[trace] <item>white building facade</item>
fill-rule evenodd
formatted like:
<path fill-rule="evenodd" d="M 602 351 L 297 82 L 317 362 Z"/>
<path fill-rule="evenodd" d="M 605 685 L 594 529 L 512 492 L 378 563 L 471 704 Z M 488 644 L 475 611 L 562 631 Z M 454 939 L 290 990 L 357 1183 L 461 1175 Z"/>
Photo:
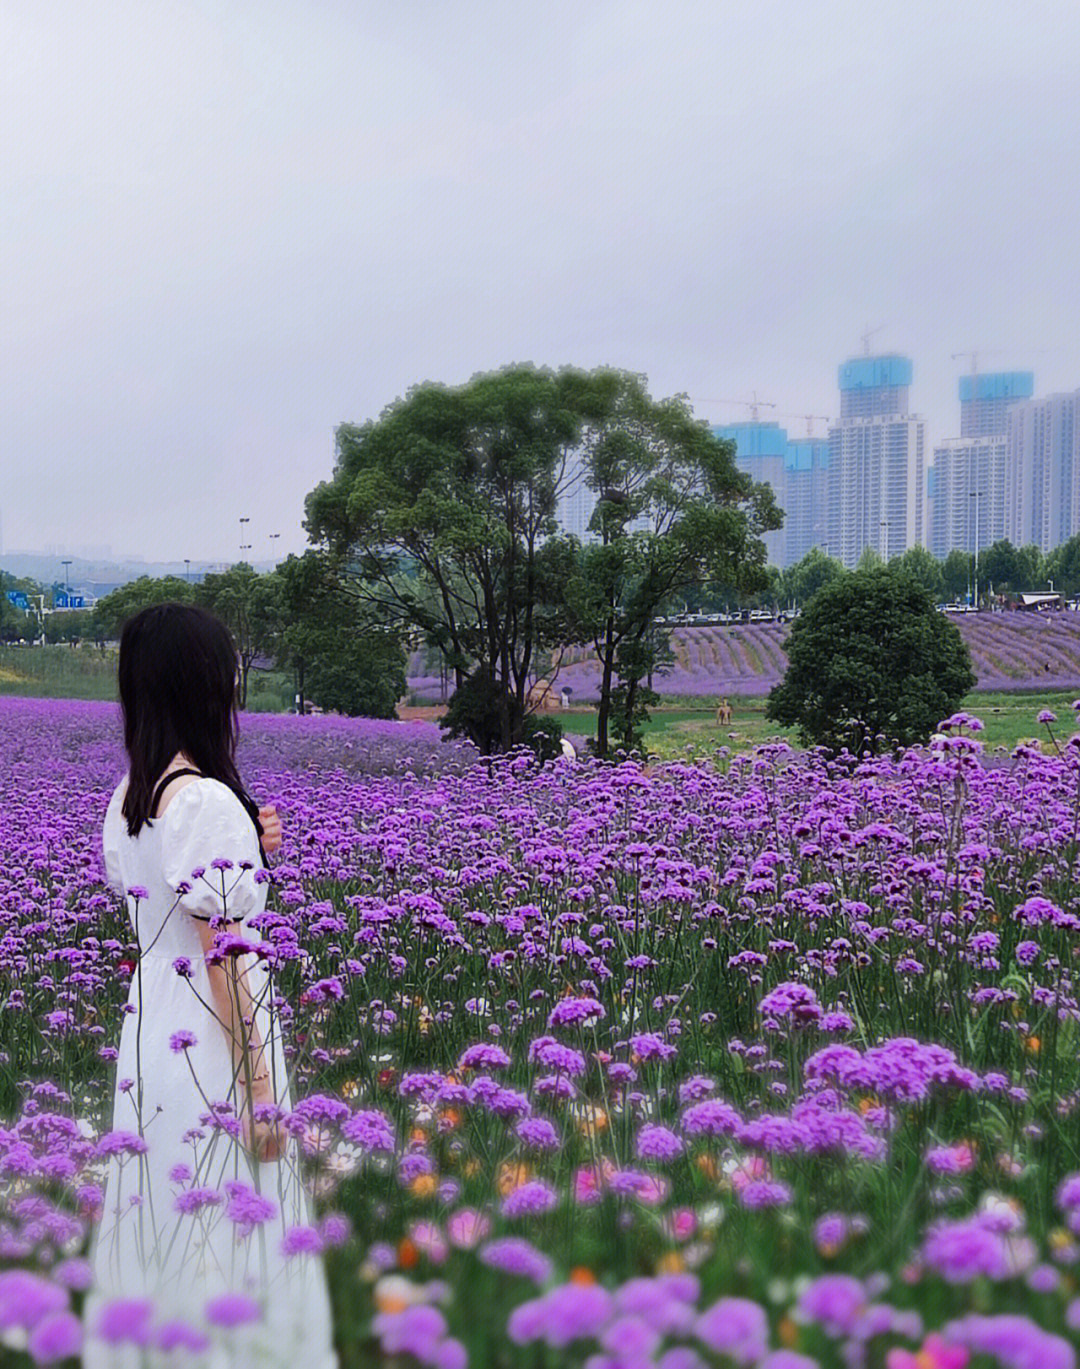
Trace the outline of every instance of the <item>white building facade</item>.
<path fill-rule="evenodd" d="M 929 525 L 929 549 L 940 560 L 956 549 L 974 553 L 1007 536 L 1007 440 L 1004 434 L 993 436 L 947 440 L 935 448 L 928 483 Z"/>

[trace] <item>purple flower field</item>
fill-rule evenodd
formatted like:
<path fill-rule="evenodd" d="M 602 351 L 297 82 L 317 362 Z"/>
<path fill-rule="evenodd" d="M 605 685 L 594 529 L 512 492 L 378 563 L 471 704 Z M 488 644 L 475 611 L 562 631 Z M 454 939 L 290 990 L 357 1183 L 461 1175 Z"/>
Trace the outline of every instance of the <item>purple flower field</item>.
<path fill-rule="evenodd" d="M 278 805 L 286 826 L 262 930 L 288 1036 L 294 1105 L 283 1125 L 316 1207 L 315 1223 L 274 1234 L 289 1259 L 326 1258 L 342 1365 L 657 1369 L 1075 1369 L 1080 1322 L 1080 895 L 1080 741 L 1051 757 L 1021 746 L 1009 766 L 982 766 L 977 723 L 959 714 L 931 750 L 855 764 L 771 744 L 729 766 L 556 763 L 540 769 L 523 754 L 475 766 L 424 725 L 243 716 L 242 768 L 257 800 Z M 0 1004 L 0 1363 L 76 1365 L 103 1166 L 110 1153 L 135 1165 L 154 1137 L 107 1131 L 112 1061 L 137 955 L 125 906 L 104 884 L 99 832 L 107 799 L 124 770 L 115 708 L 98 704 L 0 699 Z M 159 1325 L 152 1306 L 109 1308 L 105 1332 L 139 1362 L 204 1366 L 266 1308 L 233 1298 L 187 1328 Z M 271 1237 L 274 1204 L 234 1183 L 209 1191 L 176 1172 L 176 1222 L 231 1222 L 237 1243 Z M 231 1119 L 216 1105 L 205 1116 L 207 1141 Z"/>
<path fill-rule="evenodd" d="M 970 614 L 953 618 L 969 647 L 980 690 L 1080 688 L 1080 613 L 1061 612 L 1053 614 Z M 662 696 L 765 695 L 782 677 L 788 665 L 783 645 L 790 627 L 785 623 L 675 628 L 670 638 L 676 660 L 673 668 L 655 677 L 654 686 Z M 558 686 L 571 686 L 577 703 L 596 700 L 600 673 L 596 662 L 582 648 L 566 652 L 565 663 L 557 673 Z M 437 700 L 439 685 L 437 677 L 410 676 L 410 688 L 420 698 Z"/>

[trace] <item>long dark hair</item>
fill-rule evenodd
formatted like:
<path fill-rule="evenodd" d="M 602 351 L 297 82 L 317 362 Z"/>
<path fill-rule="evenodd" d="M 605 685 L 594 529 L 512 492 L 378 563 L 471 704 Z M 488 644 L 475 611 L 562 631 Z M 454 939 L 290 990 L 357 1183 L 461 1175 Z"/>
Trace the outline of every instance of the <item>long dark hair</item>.
<path fill-rule="evenodd" d="M 140 610 L 124 623 L 120 643 L 118 677 L 125 743 L 130 763 L 128 784 L 122 807 L 130 836 L 137 836 L 144 823 L 150 822 L 155 783 L 177 752 L 183 751 L 202 775 L 222 781 L 237 794 L 261 835 L 257 805 L 244 788 L 234 759 L 238 737 L 237 650 L 226 625 L 202 607 L 166 601 Z"/>

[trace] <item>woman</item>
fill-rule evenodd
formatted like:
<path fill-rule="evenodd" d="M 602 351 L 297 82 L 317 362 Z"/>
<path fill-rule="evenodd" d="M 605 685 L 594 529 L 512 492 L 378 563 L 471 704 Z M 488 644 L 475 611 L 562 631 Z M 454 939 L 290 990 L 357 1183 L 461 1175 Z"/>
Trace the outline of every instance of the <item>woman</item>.
<path fill-rule="evenodd" d="M 108 804 L 102 836 L 108 882 L 125 897 L 140 951 L 121 1032 L 112 1128 L 99 1147 L 107 1159 L 102 1210 L 92 1255 L 95 1284 L 86 1306 L 86 1369 L 178 1363 L 220 1366 L 334 1366 L 325 1274 L 317 1255 L 283 1252 L 286 1234 L 311 1225 L 293 1143 L 275 1118 L 290 1106 L 285 1057 L 259 931 L 252 925 L 267 903 L 263 854 L 281 844 L 280 822 L 274 808 L 258 808 L 245 790 L 235 765 L 238 655 L 227 630 L 210 612 L 167 602 L 141 611 L 125 624 L 120 643 L 119 688 L 129 769 Z M 153 1312 L 142 1309 L 106 1310 L 116 1299 L 152 1300 Z M 289 1251 L 311 1244 L 292 1235 Z"/>

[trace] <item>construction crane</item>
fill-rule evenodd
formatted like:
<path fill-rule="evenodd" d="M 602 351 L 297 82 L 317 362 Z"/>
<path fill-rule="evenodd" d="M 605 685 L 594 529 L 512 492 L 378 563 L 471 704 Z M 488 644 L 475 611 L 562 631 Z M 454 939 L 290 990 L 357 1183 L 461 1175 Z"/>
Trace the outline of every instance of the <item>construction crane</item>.
<path fill-rule="evenodd" d="M 774 410 L 773 417 L 804 420 L 807 425 L 807 437 L 813 437 L 813 422 L 818 421 L 829 423 L 832 416 L 779 410 L 774 402 L 758 400 L 755 391 L 751 400 L 722 399 L 698 397 L 691 399 L 694 404 L 715 404 L 734 405 L 750 408 L 753 422 L 759 421 L 758 412 L 762 407 Z"/>
<path fill-rule="evenodd" d="M 951 360 L 970 358 L 972 370 L 973 374 L 977 373 L 977 362 L 979 356 L 996 355 L 1000 355 L 1004 354 L 1002 349 L 989 350 L 983 349 L 967 349 L 951 354 Z"/>
<path fill-rule="evenodd" d="M 864 357 L 870 357 L 870 339 L 877 333 L 884 330 L 885 325 L 880 325 L 872 330 L 868 327 L 861 336 Z"/>
<path fill-rule="evenodd" d="M 751 412 L 751 418 L 753 422 L 759 422 L 759 409 L 764 408 L 776 409 L 775 403 L 768 401 L 759 400 L 755 389 L 750 400 L 697 397 L 692 399 L 692 403 L 705 404 L 715 404 L 730 405 L 749 408 Z"/>
<path fill-rule="evenodd" d="M 813 424 L 816 419 L 826 423 L 830 423 L 830 416 L 808 414 L 800 415 L 783 415 L 789 417 L 803 417 L 807 425 L 807 438 L 813 437 Z"/>

